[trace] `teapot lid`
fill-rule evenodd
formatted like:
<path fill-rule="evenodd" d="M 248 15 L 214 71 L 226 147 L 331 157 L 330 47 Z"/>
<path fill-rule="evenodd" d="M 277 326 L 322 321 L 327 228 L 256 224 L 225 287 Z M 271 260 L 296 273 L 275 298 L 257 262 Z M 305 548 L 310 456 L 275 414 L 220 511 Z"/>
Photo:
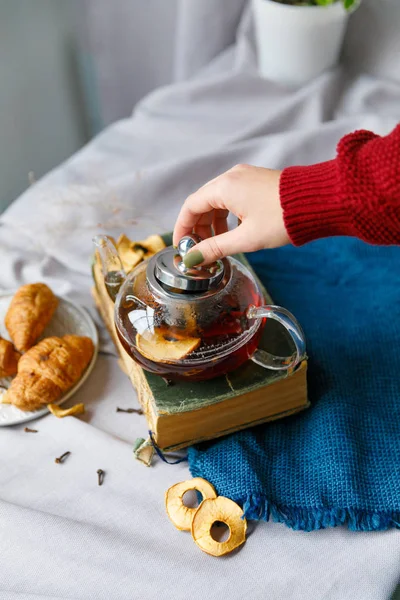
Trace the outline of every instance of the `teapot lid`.
<path fill-rule="evenodd" d="M 191 248 L 202 240 L 196 235 L 192 234 L 182 238 L 179 243 L 177 250 L 172 247 L 166 248 L 158 253 L 150 260 L 147 271 L 148 279 L 152 280 L 154 276 L 159 283 L 167 288 L 176 289 L 191 293 L 203 292 L 208 290 L 212 287 L 216 287 L 220 282 L 224 274 L 224 265 L 222 261 L 217 261 L 209 265 L 189 268 L 184 265 L 183 258 Z"/>

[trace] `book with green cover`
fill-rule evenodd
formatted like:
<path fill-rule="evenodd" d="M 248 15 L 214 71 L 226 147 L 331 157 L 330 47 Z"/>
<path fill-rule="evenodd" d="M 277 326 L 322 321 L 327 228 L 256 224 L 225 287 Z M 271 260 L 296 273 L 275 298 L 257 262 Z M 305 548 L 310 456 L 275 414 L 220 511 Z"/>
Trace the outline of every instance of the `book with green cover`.
<path fill-rule="evenodd" d="M 295 413 L 308 407 L 306 375 L 307 365 L 306 359 L 292 372 L 267 370 L 249 360 L 235 371 L 213 379 L 199 382 L 181 381 L 169 385 L 163 378 L 142 369 L 124 350 L 116 334 L 114 323 L 114 305 L 107 292 L 99 260 L 96 256 L 93 267 L 94 287 L 93 294 L 99 311 L 112 337 L 120 355 L 123 369 L 130 378 L 137 393 L 155 443 L 164 451 L 185 447 L 201 441 L 212 439 L 248 427 Z M 259 346 L 277 355 L 286 355 L 288 340 L 281 327 L 273 320 L 268 320 Z M 161 236 L 164 246 L 171 245 L 171 234 Z M 253 271 L 243 254 L 234 256 Z M 263 289 L 266 302 L 272 303 L 267 291 Z"/>

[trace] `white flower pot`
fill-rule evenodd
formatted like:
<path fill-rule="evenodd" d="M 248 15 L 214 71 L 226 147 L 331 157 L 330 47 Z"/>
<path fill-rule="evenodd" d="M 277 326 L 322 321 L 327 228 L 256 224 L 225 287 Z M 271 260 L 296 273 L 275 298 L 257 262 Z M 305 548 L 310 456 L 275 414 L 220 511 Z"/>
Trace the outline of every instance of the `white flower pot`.
<path fill-rule="evenodd" d="M 337 2 L 328 6 L 301 6 L 281 4 L 272 0 L 253 0 L 253 8 L 259 70 L 261 75 L 267 79 L 286 84 L 300 84 L 306 82 L 335 65 L 338 61 L 347 24 L 348 16 L 341 2 Z"/>

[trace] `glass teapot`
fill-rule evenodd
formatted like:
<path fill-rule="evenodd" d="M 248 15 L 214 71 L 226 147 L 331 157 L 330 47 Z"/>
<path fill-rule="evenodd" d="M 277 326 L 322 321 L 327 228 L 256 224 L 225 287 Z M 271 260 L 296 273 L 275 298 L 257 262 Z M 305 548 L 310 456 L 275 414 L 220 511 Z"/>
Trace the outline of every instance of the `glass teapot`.
<path fill-rule="evenodd" d="M 96 236 L 94 242 L 99 252 L 108 293 L 115 302 L 115 323 L 117 334 L 126 352 L 146 370 L 169 379 L 181 379 L 204 380 L 235 370 L 249 359 L 268 369 L 283 370 L 293 369 L 305 355 L 305 339 L 301 327 L 293 315 L 284 308 L 264 304 L 263 294 L 259 284 L 250 271 L 238 259 L 228 257 L 209 265 L 189 268 L 184 265 L 183 257 L 201 239 L 193 234 L 181 239 L 177 249 L 168 246 L 143 262 L 126 275 L 114 244 L 107 236 Z M 267 319 L 273 319 L 279 322 L 291 339 L 294 352 L 287 356 L 276 356 L 257 348 Z"/>

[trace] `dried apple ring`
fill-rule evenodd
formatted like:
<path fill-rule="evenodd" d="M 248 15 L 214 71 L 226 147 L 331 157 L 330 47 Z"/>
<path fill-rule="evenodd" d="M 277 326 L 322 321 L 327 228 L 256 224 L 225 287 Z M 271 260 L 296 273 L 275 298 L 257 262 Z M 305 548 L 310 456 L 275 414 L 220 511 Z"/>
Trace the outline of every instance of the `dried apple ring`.
<path fill-rule="evenodd" d="M 202 503 L 206 499 L 212 499 L 218 497 L 214 488 L 207 480 L 200 478 L 193 478 L 193 479 L 176 484 L 167 490 L 165 497 L 167 514 L 177 529 L 190 531 L 194 514 L 198 509 L 198 507 L 193 508 L 185 506 L 183 502 L 183 497 L 186 492 L 193 490 L 198 491 L 203 497 Z"/>
<path fill-rule="evenodd" d="M 192 537 L 201 550 L 213 556 L 222 556 L 231 552 L 244 543 L 246 538 L 247 522 L 243 515 L 242 509 L 234 502 L 227 498 L 221 496 L 214 499 L 207 499 L 203 501 L 196 511 L 192 521 Z M 228 526 L 229 530 L 229 536 L 227 540 L 222 542 L 214 540 L 211 534 L 211 528 L 215 522 L 221 522 Z"/>
<path fill-rule="evenodd" d="M 160 333 L 155 333 L 148 338 L 144 335 L 136 334 L 136 345 L 139 352 L 146 358 L 155 362 L 166 363 L 172 363 L 184 359 L 192 352 L 198 348 L 201 342 L 201 338 L 196 338 L 188 337 L 180 339 L 172 334 L 165 336 Z"/>

